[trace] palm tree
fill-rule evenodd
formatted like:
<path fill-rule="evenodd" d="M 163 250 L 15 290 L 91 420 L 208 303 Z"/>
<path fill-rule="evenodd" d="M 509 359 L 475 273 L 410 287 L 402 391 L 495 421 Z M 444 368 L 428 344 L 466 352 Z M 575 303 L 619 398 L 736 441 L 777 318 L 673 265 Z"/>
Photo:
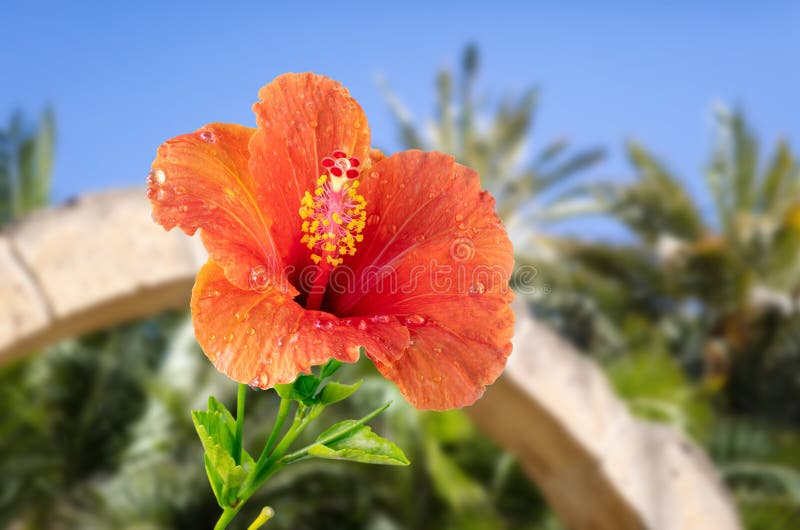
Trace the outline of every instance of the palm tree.
<path fill-rule="evenodd" d="M 22 113 L 18 112 L 13 115 L 7 128 L 0 131 L 0 227 L 33 209 L 44 206 L 48 203 L 55 142 L 55 120 L 53 110 L 48 107 L 43 112 L 38 124 L 34 127 L 28 126 Z"/>
<path fill-rule="evenodd" d="M 615 245 L 571 240 L 556 243 L 566 262 L 546 270 L 558 294 L 543 301 L 538 310 L 586 350 L 607 359 L 611 372 L 638 359 L 669 359 L 694 381 L 686 392 L 661 397 L 662 410 L 665 403 L 683 410 L 680 418 L 694 418 L 690 431 L 705 440 L 742 501 L 746 521 L 765 529 L 766 521 L 786 520 L 788 512 L 800 510 L 800 474 L 795 469 L 800 441 L 800 378 L 800 201 L 800 166 L 785 141 L 781 141 L 765 164 L 760 164 L 758 143 L 741 112 L 717 111 L 715 142 L 705 174 L 714 203 L 708 219 L 677 177 L 643 146 L 631 141 L 626 148 L 637 178 L 631 183 L 602 183 L 585 188 L 607 215 L 624 225 L 632 234 L 635 242 Z M 688 409 L 705 403 L 714 407 L 717 417 L 715 421 Z M 660 370 L 661 376 L 639 387 L 658 386 L 669 370 Z M 652 390 L 640 388 L 638 398 L 653 397 Z M 751 439 L 764 441 L 759 445 L 738 442 Z M 784 508 L 773 514 L 774 504 Z"/>
<path fill-rule="evenodd" d="M 427 126 L 424 133 L 414 123 L 409 113 L 385 80 L 379 80 L 387 102 L 396 120 L 404 148 L 442 151 L 451 154 L 461 163 L 477 170 L 481 176 L 483 185 L 497 199 L 497 211 L 506 223 L 518 253 L 535 253 L 547 243 L 538 229 L 542 224 L 587 211 L 593 202 L 558 193 L 567 182 L 604 158 L 604 149 L 594 147 L 571 152 L 569 140 L 561 138 L 549 142 L 533 156 L 526 156 L 531 140 L 531 132 L 539 102 L 539 90 L 531 88 L 516 98 L 508 95 L 495 105 L 489 105 L 488 100 L 475 94 L 480 62 L 478 48 L 470 44 L 464 50 L 458 75 L 448 70 L 441 70 L 436 78 L 437 102 L 435 117 Z"/>

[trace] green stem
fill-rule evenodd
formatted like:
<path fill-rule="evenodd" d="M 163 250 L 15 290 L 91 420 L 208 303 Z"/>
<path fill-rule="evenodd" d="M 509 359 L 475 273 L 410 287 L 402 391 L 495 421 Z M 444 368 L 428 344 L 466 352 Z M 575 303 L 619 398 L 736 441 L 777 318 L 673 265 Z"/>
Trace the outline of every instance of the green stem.
<path fill-rule="evenodd" d="M 292 424 L 282 439 L 271 453 L 265 450 L 257 462 L 254 471 L 251 476 L 254 477 L 253 483 L 263 482 L 259 474 L 269 471 L 271 467 L 280 460 L 291 445 L 307 426 L 311 419 L 305 416 L 306 408 L 301 404 L 297 410 Z"/>
<path fill-rule="evenodd" d="M 288 464 L 306 456 L 311 445 L 289 455 L 285 455 L 292 445 L 311 422 L 319 416 L 324 407 L 315 405 L 310 407 L 299 403 L 292 424 L 276 446 L 276 441 L 288 416 L 292 401 L 282 398 L 272 431 L 261 454 L 252 471 L 239 491 L 236 506 L 225 506 L 213 530 L 224 530 L 249 499 L 264 483 L 268 478 Z M 343 437 L 366 423 L 385 410 L 391 403 L 391 401 L 355 422 L 346 429 L 331 434 L 315 443 L 329 443 Z M 246 389 L 246 385 L 239 385 L 236 425 L 236 446 L 237 464 L 241 457 L 242 430 Z"/>
<path fill-rule="evenodd" d="M 233 457 L 237 465 L 241 463 L 241 457 L 243 438 L 243 426 L 245 411 L 245 405 L 247 385 L 239 383 L 238 387 L 237 400 L 237 411 L 235 437 L 233 451 Z"/>
<path fill-rule="evenodd" d="M 213 530 L 224 530 L 231 521 L 248 500 L 263 484 L 268 478 L 286 465 L 281 459 L 292 444 L 308 425 L 318 415 L 312 414 L 307 414 L 308 408 L 301 405 L 297 411 L 292 425 L 272 452 L 268 451 L 266 446 L 248 479 L 240 491 L 238 504 L 234 507 L 225 507 Z M 280 432 L 280 427 L 278 423 L 283 424 L 289 411 L 290 400 L 282 400 L 275 427 L 272 432 Z M 267 447 L 275 440 L 268 440 Z M 270 439 L 274 438 L 271 434 Z"/>
<path fill-rule="evenodd" d="M 261 456 L 259 457 L 259 461 L 267 458 L 276 443 L 281 430 L 288 416 L 291 405 L 291 400 L 282 398 L 279 407 L 275 423 L 263 451 Z"/>
<path fill-rule="evenodd" d="M 214 527 L 214 530 L 223 530 L 227 527 L 238 512 L 243 503 L 242 501 L 237 508 L 225 508 Z"/>

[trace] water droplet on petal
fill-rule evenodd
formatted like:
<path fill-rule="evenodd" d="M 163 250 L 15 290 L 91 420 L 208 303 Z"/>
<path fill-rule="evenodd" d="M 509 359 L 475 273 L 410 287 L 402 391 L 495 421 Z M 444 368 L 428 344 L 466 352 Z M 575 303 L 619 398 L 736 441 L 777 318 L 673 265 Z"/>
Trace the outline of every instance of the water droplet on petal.
<path fill-rule="evenodd" d="M 468 293 L 471 296 L 478 296 L 482 295 L 485 291 L 485 285 L 480 282 L 476 282 L 469 286 Z"/>
<path fill-rule="evenodd" d="M 248 279 L 248 284 L 252 290 L 263 291 L 269 287 L 270 281 L 266 268 L 262 264 L 251 269 Z"/>
<path fill-rule="evenodd" d="M 147 184 L 151 186 L 156 185 L 163 185 L 166 179 L 166 175 L 164 171 L 160 169 L 156 169 L 149 172 L 147 179 Z"/>
<path fill-rule="evenodd" d="M 229 333 L 224 337 L 224 341 L 228 343 L 232 342 L 234 338 L 234 334 L 233 333 Z"/>
<path fill-rule="evenodd" d="M 174 186 L 173 191 L 178 195 L 182 195 L 186 194 L 188 190 L 183 186 Z"/>
<path fill-rule="evenodd" d="M 428 321 L 424 316 L 416 314 L 411 314 L 413 315 L 408 315 L 405 319 L 405 324 L 408 326 L 422 326 Z"/>
<path fill-rule="evenodd" d="M 251 336 L 255 335 L 255 330 L 252 326 L 247 332 L 248 335 Z"/>
<path fill-rule="evenodd" d="M 236 312 L 235 315 L 236 320 L 241 321 L 242 321 L 246 320 L 249 316 L 250 315 L 246 312 Z"/>
<path fill-rule="evenodd" d="M 389 316 L 385 315 L 376 315 L 371 318 L 372 322 L 381 323 L 389 323 L 391 319 L 390 318 Z"/>
<path fill-rule="evenodd" d="M 264 389 L 268 388 L 269 384 L 269 376 L 265 373 L 261 373 L 252 379 L 248 386 L 254 389 Z"/>
<path fill-rule="evenodd" d="M 380 222 L 381 217 L 377 214 L 372 214 L 367 217 L 366 224 L 369 225 L 374 225 Z"/>
<path fill-rule="evenodd" d="M 214 133 L 212 131 L 208 130 L 204 130 L 199 133 L 200 138 L 205 142 L 208 143 L 213 143 L 216 141 L 216 137 Z"/>
<path fill-rule="evenodd" d="M 154 199 L 157 200 L 162 200 L 165 196 L 165 192 L 163 188 L 159 188 L 155 193 Z"/>
<path fill-rule="evenodd" d="M 465 217 L 461 214 L 459 213 L 455 215 L 455 220 L 458 222 L 462 221 L 464 218 Z"/>
<path fill-rule="evenodd" d="M 183 205 L 179 206 L 179 211 L 186 213 L 189 209 L 187 205 Z"/>
<path fill-rule="evenodd" d="M 357 328 L 361 331 L 366 331 L 368 327 L 366 321 L 362 320 L 358 323 Z"/>
<path fill-rule="evenodd" d="M 336 323 L 334 321 L 326 319 L 321 319 L 314 322 L 314 326 L 318 329 L 325 330 L 329 330 L 335 327 Z"/>

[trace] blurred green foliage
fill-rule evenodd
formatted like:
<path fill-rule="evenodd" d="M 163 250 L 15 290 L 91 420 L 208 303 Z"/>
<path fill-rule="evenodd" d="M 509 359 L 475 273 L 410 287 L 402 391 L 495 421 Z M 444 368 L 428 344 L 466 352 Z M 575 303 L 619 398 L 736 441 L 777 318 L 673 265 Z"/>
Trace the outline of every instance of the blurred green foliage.
<path fill-rule="evenodd" d="M 49 196 L 55 141 L 55 120 L 53 110 L 48 107 L 42 114 L 36 127 L 29 124 L 22 113 L 18 112 L 13 115 L 6 129 L 0 131 L 0 227 L 37 207 L 45 206 L 49 201 Z"/>
<path fill-rule="evenodd" d="M 784 523 L 800 513 L 798 456 L 800 452 L 800 315 L 800 166 L 786 143 L 781 141 L 764 163 L 760 160 L 757 141 L 740 111 L 717 110 L 715 140 L 705 174 L 714 208 L 701 211 L 678 177 L 642 145 L 631 141 L 626 148 L 637 179 L 627 183 L 592 183 L 579 191 L 595 199 L 601 211 L 626 227 L 634 236 L 632 244 L 613 244 L 571 240 L 556 241 L 560 259 L 535 263 L 553 285 L 553 295 L 537 299 L 535 311 L 585 351 L 603 360 L 618 390 L 642 416 L 675 424 L 706 445 L 740 501 L 743 517 L 749 528 L 788 528 Z"/>
<path fill-rule="evenodd" d="M 187 411 L 202 407 L 209 393 L 223 397 L 229 407 L 234 406 L 236 386 L 210 366 L 194 340 L 191 325 L 186 315 L 170 314 L 63 343 L 34 358 L 2 369 L 0 391 L 0 471 L 6 479 L 0 483 L 0 528 L 14 522 L 17 528 L 114 530 L 122 528 L 151 529 L 193 529 L 210 527 L 219 512 L 202 467 L 202 452 Z M 344 380 L 366 379 L 359 391 L 350 399 L 327 410 L 325 424 L 368 413 L 379 402 L 394 399 L 394 405 L 372 423 L 376 431 L 391 438 L 405 449 L 414 466 L 388 469 L 342 462 L 304 461 L 285 469 L 246 507 L 242 520 L 253 520 L 263 504 L 276 507 L 276 517 L 268 523 L 273 529 L 442 529 L 558 529 L 541 498 L 517 466 L 477 432 L 462 413 L 419 413 L 404 402 L 396 389 L 376 372 L 369 362 L 342 368 Z M 245 431 L 245 447 L 262 445 L 278 403 L 274 392 L 252 392 L 248 400 L 248 424 L 263 427 Z M 300 446 L 313 440 L 319 433 L 313 429 L 304 434 Z"/>

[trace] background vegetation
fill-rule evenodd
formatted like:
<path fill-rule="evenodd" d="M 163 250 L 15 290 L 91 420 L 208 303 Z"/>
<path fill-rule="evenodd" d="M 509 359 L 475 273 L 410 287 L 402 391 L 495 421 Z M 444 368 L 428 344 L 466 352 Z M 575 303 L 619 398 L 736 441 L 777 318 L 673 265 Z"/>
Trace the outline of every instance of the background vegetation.
<path fill-rule="evenodd" d="M 703 175 L 714 199 L 713 210 L 702 211 L 684 185 L 649 149 L 632 141 L 626 146 L 633 178 L 624 184 L 576 178 L 603 158 L 603 148 L 573 148 L 562 138 L 524 155 L 540 143 L 530 137 L 539 98 L 536 90 L 497 99 L 476 96 L 479 52 L 468 46 L 458 72 L 442 71 L 436 78 L 437 104 L 434 119 L 423 129 L 414 124 L 388 84 L 382 86 L 405 146 L 445 150 L 480 172 L 512 234 L 520 263 L 537 267 L 536 285 L 524 285 L 533 312 L 603 365 L 617 390 L 639 416 L 679 427 L 707 449 L 734 492 L 747 528 L 786 529 L 800 525 L 800 242 L 800 168 L 789 146 L 782 142 L 763 153 L 742 112 L 721 110 L 717 114 L 716 142 Z M 214 371 L 196 345 L 186 313 L 172 313 L 64 342 L 0 370 L 0 527 L 40 529 L 201 528 L 216 515 L 188 411 L 201 406 L 210 392 L 231 403 L 235 386 Z M 478 434 L 461 412 L 418 413 L 396 396 L 395 403 L 376 427 L 404 448 L 414 464 L 406 469 L 310 462 L 288 469 L 262 493 L 262 501 L 280 508 L 270 528 L 479 529 L 561 529 L 515 461 Z M 49 109 L 35 125 L 16 115 L 0 134 L 0 224 L 7 224 L 32 209 L 47 204 L 54 143 L 54 115 Z M 621 244 L 554 236 L 551 222 L 588 213 L 615 220 L 631 234 Z M 366 378 L 361 391 L 338 411 L 343 417 L 366 413 L 374 402 L 397 393 L 366 364 L 347 367 L 352 378 Z M 248 400 L 255 408 L 249 422 L 267 425 L 277 406 L 271 392 Z"/>

